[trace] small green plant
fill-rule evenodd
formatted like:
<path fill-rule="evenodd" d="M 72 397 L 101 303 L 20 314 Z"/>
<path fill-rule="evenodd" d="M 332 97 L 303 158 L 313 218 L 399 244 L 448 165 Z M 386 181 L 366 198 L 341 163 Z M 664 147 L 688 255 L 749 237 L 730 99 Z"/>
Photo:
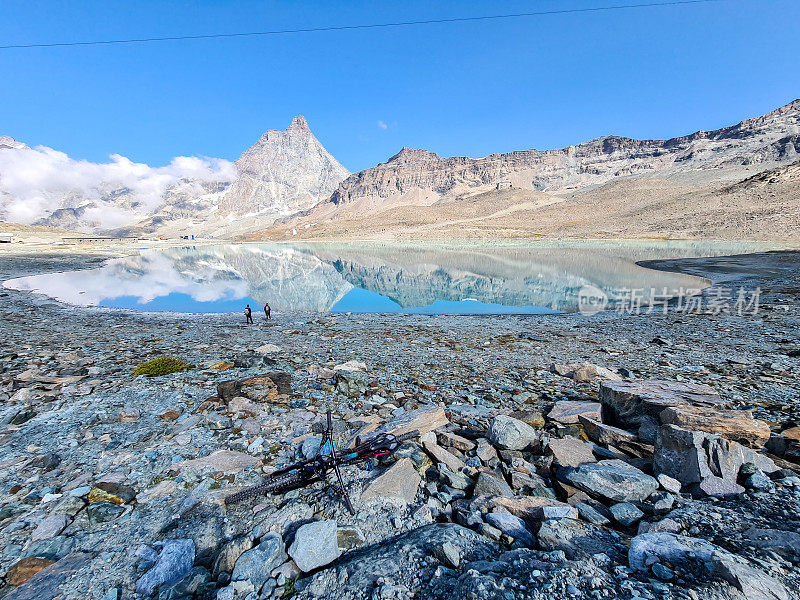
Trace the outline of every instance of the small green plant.
<path fill-rule="evenodd" d="M 195 365 L 189 364 L 182 360 L 174 357 L 164 356 L 163 355 L 138 365 L 133 372 L 133 376 L 144 375 L 152 377 L 165 375 L 177 372 L 187 371 L 195 368 Z"/>

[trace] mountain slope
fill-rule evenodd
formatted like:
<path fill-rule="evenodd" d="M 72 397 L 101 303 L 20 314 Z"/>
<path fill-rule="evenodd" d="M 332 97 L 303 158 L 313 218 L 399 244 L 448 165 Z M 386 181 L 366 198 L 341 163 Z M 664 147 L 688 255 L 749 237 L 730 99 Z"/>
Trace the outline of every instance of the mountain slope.
<path fill-rule="evenodd" d="M 265 238 L 276 239 L 301 237 L 381 237 L 491 236 L 512 237 L 555 234 L 564 235 L 663 235 L 657 224 L 669 225 L 669 235 L 688 235 L 692 224 L 679 221 L 704 212 L 694 202 L 700 199 L 708 205 L 712 228 L 727 236 L 734 233 L 721 231 L 721 203 L 711 200 L 725 194 L 742 215 L 762 209 L 755 191 L 732 196 L 721 188 L 759 172 L 778 167 L 800 158 L 800 99 L 766 115 L 722 129 L 665 140 L 637 140 L 610 136 L 559 150 L 514 152 L 475 159 L 464 157 L 442 158 L 432 152 L 404 148 L 387 162 L 347 177 L 327 201 L 262 233 Z M 796 201 L 789 186 L 781 192 L 790 195 L 776 202 L 787 211 L 777 219 L 793 224 Z M 749 222 L 741 231 L 747 237 L 785 235 Z M 678 197 L 690 199 L 672 209 L 685 211 L 676 215 L 678 222 L 670 224 L 666 201 Z M 640 224 L 625 219 L 627 213 L 639 215 Z"/>

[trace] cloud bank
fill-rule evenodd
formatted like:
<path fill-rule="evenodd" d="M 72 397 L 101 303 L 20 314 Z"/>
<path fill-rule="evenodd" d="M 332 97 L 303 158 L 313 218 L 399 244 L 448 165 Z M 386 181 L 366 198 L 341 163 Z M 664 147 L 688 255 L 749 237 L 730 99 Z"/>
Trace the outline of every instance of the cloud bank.
<path fill-rule="evenodd" d="M 112 154 L 108 163 L 98 163 L 72 159 L 66 154 L 44 146 L 33 148 L 0 146 L 0 220 L 25 224 L 31 224 L 48 217 L 56 210 L 64 208 L 81 209 L 80 221 L 90 227 L 111 228 L 134 223 L 154 213 L 165 204 L 164 194 L 169 187 L 195 195 L 207 193 L 202 187 L 204 183 L 230 182 L 237 176 L 234 164 L 226 160 L 194 157 L 176 157 L 165 167 L 152 167 L 143 163 L 136 163 L 121 155 Z"/>

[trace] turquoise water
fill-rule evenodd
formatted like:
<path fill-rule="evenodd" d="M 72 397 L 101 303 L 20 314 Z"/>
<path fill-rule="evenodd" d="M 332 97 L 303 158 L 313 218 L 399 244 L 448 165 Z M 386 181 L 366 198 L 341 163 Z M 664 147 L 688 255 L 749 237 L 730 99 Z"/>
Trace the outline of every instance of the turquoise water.
<path fill-rule="evenodd" d="M 643 268 L 635 264 L 640 259 L 724 255 L 765 249 L 754 244 L 709 244 L 678 242 L 573 242 L 551 241 L 500 245 L 460 244 L 249 244 L 142 250 L 138 255 L 110 260 L 96 269 L 24 277 L 4 282 L 5 287 L 39 293 L 69 304 L 152 311 L 220 313 L 241 312 L 248 303 L 255 318 L 265 318 L 261 307 L 268 302 L 274 314 L 298 311 L 350 313 L 465 314 L 543 314 L 583 310 L 581 303 L 587 290 L 611 304 L 621 291 L 636 289 L 658 296 L 696 293 L 708 284 L 700 278 Z"/>

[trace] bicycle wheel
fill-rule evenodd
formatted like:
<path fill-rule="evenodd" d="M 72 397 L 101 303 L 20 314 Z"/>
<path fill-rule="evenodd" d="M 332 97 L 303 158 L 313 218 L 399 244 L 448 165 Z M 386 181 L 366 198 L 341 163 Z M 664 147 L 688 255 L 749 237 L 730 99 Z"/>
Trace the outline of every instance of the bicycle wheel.
<path fill-rule="evenodd" d="M 225 498 L 225 505 L 231 505 L 240 502 L 249 498 L 272 493 L 277 493 L 294 489 L 302 485 L 303 481 L 300 471 L 269 478 L 265 482 L 245 489 Z"/>

